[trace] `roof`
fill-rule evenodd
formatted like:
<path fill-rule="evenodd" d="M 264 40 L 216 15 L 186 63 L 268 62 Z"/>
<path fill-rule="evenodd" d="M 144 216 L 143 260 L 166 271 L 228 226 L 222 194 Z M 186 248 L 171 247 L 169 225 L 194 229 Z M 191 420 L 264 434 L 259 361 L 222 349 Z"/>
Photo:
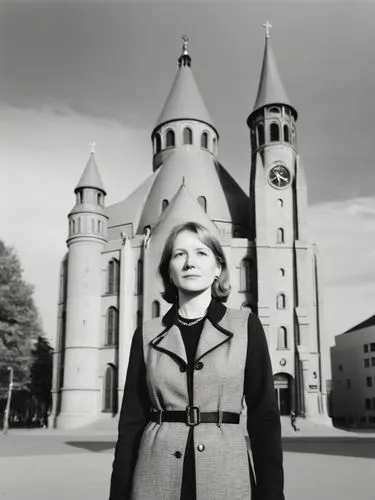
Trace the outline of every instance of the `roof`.
<path fill-rule="evenodd" d="M 284 104 L 290 106 L 296 111 L 292 105 L 283 86 L 271 46 L 269 39 L 266 37 L 262 69 L 259 84 L 257 97 L 255 101 L 253 112 L 267 105 L 276 104 Z"/>
<path fill-rule="evenodd" d="M 165 234 L 166 225 L 170 229 L 179 224 L 189 221 L 197 222 L 206 227 L 218 237 L 220 237 L 219 231 L 209 218 L 202 208 L 201 206 L 188 190 L 185 184 L 181 184 L 179 189 L 163 213 L 155 227 L 153 232 L 153 236 L 161 232 Z"/>
<path fill-rule="evenodd" d="M 211 116 L 209 114 L 197 85 L 190 65 L 180 65 L 166 101 L 161 113 L 155 125 L 154 129 L 167 122 L 185 119 L 197 120 L 206 123 L 214 128 Z"/>
<path fill-rule="evenodd" d="M 137 226 L 143 208 L 151 187 L 160 170 L 158 170 L 151 175 L 126 198 L 116 203 L 105 208 L 105 213 L 109 218 L 108 223 L 108 227 L 121 226 L 121 225 L 131 223 Z"/>
<path fill-rule="evenodd" d="M 199 149 L 193 148 L 188 151 L 177 149 L 173 151 L 165 162 L 159 169 L 159 174 L 155 179 L 150 189 L 140 217 L 137 233 L 142 233 L 144 227 L 148 225 L 152 227 L 157 223 L 161 214 L 162 200 L 170 202 L 177 192 L 183 182 L 185 184 L 192 196 L 196 199 L 201 196 L 206 197 L 208 217 L 212 220 L 217 220 L 236 223 L 244 227 L 248 227 L 248 198 L 241 188 L 223 167 L 216 162 L 211 154 Z"/>
<path fill-rule="evenodd" d="M 106 194 L 95 158 L 95 154 L 91 151 L 88 162 L 80 179 L 75 189 L 75 193 L 78 189 L 85 188 L 93 188 L 101 190 L 105 194 Z"/>
<path fill-rule="evenodd" d="M 108 228 L 132 224 L 135 234 L 143 234 L 145 226 L 153 227 L 161 220 L 163 200 L 167 200 L 171 206 L 171 202 L 184 183 L 190 196 L 196 200 L 200 196 L 205 196 L 207 203 L 207 216 L 210 220 L 225 221 L 239 224 L 245 232 L 248 224 L 249 199 L 243 190 L 224 168 L 224 167 L 213 159 L 212 155 L 202 150 L 193 149 L 189 151 L 176 150 L 171 152 L 169 158 L 132 193 L 126 199 L 105 208 L 105 214 L 109 217 Z"/>
<path fill-rule="evenodd" d="M 344 333 L 344 334 L 351 333 L 355 331 L 361 330 L 372 326 L 375 326 L 375 314 L 367 319 L 355 326 L 345 332 Z"/>

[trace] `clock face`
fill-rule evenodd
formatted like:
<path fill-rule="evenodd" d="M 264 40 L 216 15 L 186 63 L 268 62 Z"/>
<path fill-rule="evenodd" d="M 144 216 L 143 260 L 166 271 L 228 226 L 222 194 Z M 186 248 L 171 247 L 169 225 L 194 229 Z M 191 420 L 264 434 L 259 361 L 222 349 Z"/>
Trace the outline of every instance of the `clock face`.
<path fill-rule="evenodd" d="M 285 166 L 281 165 L 278 165 L 271 168 L 268 175 L 270 184 L 277 188 L 284 188 L 288 186 L 291 180 L 291 176 L 290 172 Z"/>

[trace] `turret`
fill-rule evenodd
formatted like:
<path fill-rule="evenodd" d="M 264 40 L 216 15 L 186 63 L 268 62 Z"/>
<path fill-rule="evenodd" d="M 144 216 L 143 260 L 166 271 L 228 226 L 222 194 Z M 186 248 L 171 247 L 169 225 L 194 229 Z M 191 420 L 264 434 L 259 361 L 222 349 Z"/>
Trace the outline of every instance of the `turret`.
<path fill-rule="evenodd" d="M 208 112 L 194 78 L 191 66 L 191 57 L 188 50 L 188 37 L 184 34 L 182 53 L 178 60 L 178 70 L 164 106 L 151 135 L 153 146 L 153 167 L 155 171 L 163 163 L 164 163 L 173 151 L 183 148 L 205 150 L 208 154 L 216 156 L 219 135 Z"/>
<path fill-rule="evenodd" d="M 106 241 L 107 217 L 104 213 L 105 192 L 95 159 L 94 151 L 92 150 L 86 167 L 75 190 L 76 203 L 69 215 L 69 235 L 67 240 L 68 252 L 65 334 L 64 361 L 64 378 L 61 383 L 61 411 L 57 416 L 56 425 L 60 428 L 69 428 L 87 424 L 95 420 L 101 408 L 101 400 L 98 385 L 98 355 L 101 344 L 102 321 L 101 312 L 101 298 L 103 294 L 101 252 Z"/>
<path fill-rule="evenodd" d="M 76 198 L 76 203 L 69 215 L 69 234 L 67 242 L 68 246 L 80 239 L 96 239 L 102 242 L 106 241 L 106 217 L 104 213 L 105 199 L 106 195 L 96 162 L 94 149 L 92 149 L 88 162 L 78 183 L 74 191 Z"/>
<path fill-rule="evenodd" d="M 253 156 L 258 150 L 263 150 L 268 146 L 278 144 L 295 148 L 296 146 L 296 128 L 295 124 L 298 115 L 296 110 L 289 99 L 282 83 L 273 53 L 270 41 L 270 30 L 271 26 L 268 22 L 263 25 L 266 30 L 265 45 L 263 61 L 258 91 L 253 110 L 249 116 L 247 122 L 251 132 L 251 145 Z"/>

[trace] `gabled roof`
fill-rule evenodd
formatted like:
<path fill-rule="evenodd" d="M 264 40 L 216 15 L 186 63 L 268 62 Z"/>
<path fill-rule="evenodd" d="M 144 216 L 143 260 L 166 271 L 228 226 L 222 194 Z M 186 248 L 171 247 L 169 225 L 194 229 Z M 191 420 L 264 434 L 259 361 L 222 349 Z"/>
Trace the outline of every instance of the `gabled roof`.
<path fill-rule="evenodd" d="M 255 101 L 253 112 L 267 105 L 276 104 L 284 104 L 290 106 L 296 111 L 292 105 L 283 86 L 277 66 L 270 43 L 269 38 L 266 37 L 263 61 L 257 97 Z"/>
<path fill-rule="evenodd" d="M 179 224 L 190 221 L 197 222 L 206 227 L 218 237 L 220 236 L 217 227 L 212 222 L 200 205 L 188 190 L 186 186 L 182 183 L 179 189 L 161 216 L 152 233 L 155 234 L 165 230 L 166 224 L 170 229 Z"/>
<path fill-rule="evenodd" d="M 88 162 L 80 179 L 75 189 L 76 193 L 78 189 L 85 188 L 93 188 L 101 190 L 105 194 L 106 194 L 95 158 L 95 154 L 91 151 Z"/>
<path fill-rule="evenodd" d="M 161 113 L 155 125 L 154 130 L 164 123 L 176 120 L 188 119 L 197 120 L 208 124 L 214 127 L 212 120 L 205 105 L 202 97 L 194 78 L 190 63 L 191 58 L 188 54 L 182 55 L 179 60 L 180 65 L 166 101 Z M 188 57 L 189 64 L 181 64 L 181 59 L 185 62 Z"/>
<path fill-rule="evenodd" d="M 355 326 L 343 333 L 345 334 L 360 330 L 373 326 L 375 326 L 375 314 L 367 319 Z"/>

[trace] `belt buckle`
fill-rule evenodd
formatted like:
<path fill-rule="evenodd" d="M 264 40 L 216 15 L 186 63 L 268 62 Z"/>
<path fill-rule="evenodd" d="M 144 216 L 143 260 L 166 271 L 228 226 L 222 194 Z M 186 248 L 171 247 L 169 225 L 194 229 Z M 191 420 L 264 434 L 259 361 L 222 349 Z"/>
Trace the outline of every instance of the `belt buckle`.
<path fill-rule="evenodd" d="M 189 404 L 186 408 L 186 425 L 189 426 L 196 426 L 200 424 L 200 411 L 199 407 L 190 405 Z"/>

